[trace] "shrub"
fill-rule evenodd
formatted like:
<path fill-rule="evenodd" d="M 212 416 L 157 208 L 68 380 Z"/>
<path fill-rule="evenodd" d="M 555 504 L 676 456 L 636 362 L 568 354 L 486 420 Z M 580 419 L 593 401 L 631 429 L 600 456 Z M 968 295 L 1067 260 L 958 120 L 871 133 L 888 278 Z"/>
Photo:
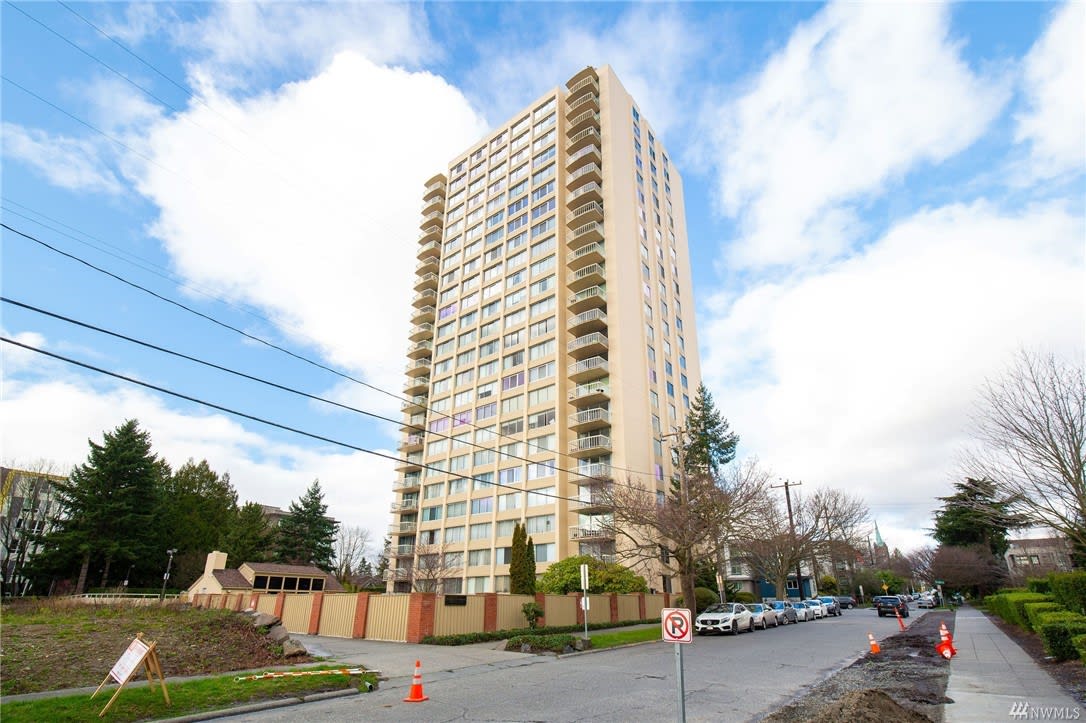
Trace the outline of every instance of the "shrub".
<path fill-rule="evenodd" d="M 560 653 L 574 646 L 575 636 L 567 634 L 555 634 L 553 635 L 521 635 L 509 638 L 506 644 L 506 650 L 515 651 L 521 650 L 524 645 L 528 645 L 532 651 L 547 651 Z"/>
<path fill-rule="evenodd" d="M 1052 601 L 1052 597 L 1044 594 L 1019 591 L 989 595 L 984 600 L 986 608 L 1004 620 L 1025 629 L 1029 629 L 1029 622 L 1026 616 L 1024 607 L 1025 603 L 1046 602 Z"/>
<path fill-rule="evenodd" d="M 534 630 L 527 628 L 486 632 L 476 632 L 438 636 L 426 636 L 421 640 L 421 644 L 453 646 L 501 640 L 524 635 L 550 635 L 564 633 L 576 633 L 584 630 L 584 624 L 564 626 L 549 626 Z M 590 630 L 597 630 L 644 624 L 660 624 L 659 618 L 649 619 L 587 624 Z"/>
<path fill-rule="evenodd" d="M 1072 640 L 1075 636 L 1086 635 L 1086 616 L 1070 611 L 1044 613 L 1038 616 L 1040 624 L 1039 631 L 1046 653 L 1057 660 L 1066 660 L 1078 657 L 1078 652 Z"/>
<path fill-rule="evenodd" d="M 1048 576 L 1044 578 L 1027 578 L 1027 587 L 1030 592 L 1049 594 L 1051 593 L 1051 580 Z"/>
<path fill-rule="evenodd" d="M 1080 658 L 1084 662 L 1086 662 L 1086 634 L 1082 634 L 1080 635 L 1076 635 L 1072 637 L 1071 641 L 1077 652 Z"/>
<path fill-rule="evenodd" d="M 522 604 L 522 611 L 527 621 L 529 628 L 535 630 L 538 624 L 538 620 L 544 615 L 544 609 L 537 603 L 534 601 Z"/>
<path fill-rule="evenodd" d="M 1037 633 L 1040 622 L 1039 615 L 1047 613 L 1065 611 L 1064 607 L 1054 602 L 1030 602 L 1024 604 L 1024 609 L 1029 629 Z"/>
<path fill-rule="evenodd" d="M 696 615 L 711 605 L 721 602 L 718 593 L 708 588 L 700 587 L 695 587 L 695 595 L 696 609 L 693 614 Z M 682 596 L 678 596 L 673 603 L 675 607 L 685 607 Z"/>
<path fill-rule="evenodd" d="M 1069 610 L 1080 613 L 1086 613 L 1086 572 L 1054 573 L 1049 576 L 1052 598 Z"/>
<path fill-rule="evenodd" d="M 745 591 L 739 591 L 734 595 L 732 599 L 736 602 L 743 603 L 755 603 L 755 598 L 753 594 L 749 592 Z"/>

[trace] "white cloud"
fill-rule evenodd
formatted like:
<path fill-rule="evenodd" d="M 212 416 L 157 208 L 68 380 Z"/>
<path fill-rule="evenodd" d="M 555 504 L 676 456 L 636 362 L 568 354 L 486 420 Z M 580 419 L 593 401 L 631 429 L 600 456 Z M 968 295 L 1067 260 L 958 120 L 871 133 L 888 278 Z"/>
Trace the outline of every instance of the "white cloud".
<path fill-rule="evenodd" d="M 389 350 L 405 349 L 423 184 L 457 152 L 484 132 L 485 126 L 459 92 L 434 75 L 380 67 L 354 53 L 342 53 L 317 77 L 284 86 L 279 92 L 240 102 L 209 95 L 210 108 L 197 105 L 181 118 L 164 119 L 152 129 L 145 143 L 155 163 L 143 164 L 136 185 L 160 210 L 152 232 L 163 240 L 180 274 L 215 293 L 262 306 L 296 342 L 311 343 L 334 365 L 356 371 L 383 388 L 397 390 L 401 386 L 404 357 Z M 227 139 L 229 146 L 207 133 Z"/>
<path fill-rule="evenodd" d="M 191 70 L 194 75 L 213 78 L 218 87 L 243 85 L 258 75 L 274 69 L 303 67 L 311 71 L 326 63 L 339 53 L 348 50 L 360 53 L 376 63 L 418 64 L 433 53 L 423 8 L 412 4 L 342 3 L 229 2 L 213 4 L 207 14 L 196 21 L 176 25 L 173 30 L 174 39 L 181 45 L 192 49 L 201 57 Z"/>
<path fill-rule="evenodd" d="M 985 202 L 926 210 L 894 226 L 860 255 L 808 274 L 756 287 L 733 301 L 716 301 L 712 317 L 700 330 L 704 374 L 720 408 L 742 438 L 743 449 L 756 452 L 779 475 L 864 494 L 882 521 L 900 530 L 929 527 L 933 496 L 945 494 L 956 474 L 957 453 L 965 439 L 968 417 L 983 377 L 1000 373 L 1017 347 L 1040 348 L 1080 358 L 1083 352 L 1083 219 L 1060 205 L 1037 206 L 1018 213 L 1007 213 Z"/>
<path fill-rule="evenodd" d="M 705 116 L 719 166 L 719 200 L 726 213 L 739 219 L 741 235 L 728 254 L 733 265 L 756 267 L 832 258 L 846 249 L 862 230 L 856 210 L 848 204 L 882 194 L 887 184 L 923 163 L 937 163 L 968 147 L 985 129 L 1006 101 L 1006 88 L 974 74 L 959 56 L 957 43 L 948 36 L 948 12 L 944 6 L 932 3 L 902 5 L 838 3 L 830 5 L 795 30 L 785 48 L 775 54 L 738 100 L 716 99 L 720 105 Z"/>
<path fill-rule="evenodd" d="M 1031 144 L 1032 175 L 1043 179 L 1067 172 L 1081 173 L 1086 163 L 1086 106 L 1083 95 L 1085 81 L 1083 39 L 1086 35 L 1086 8 L 1079 2 L 1067 2 L 1054 12 L 1051 23 L 1024 59 L 1023 83 L 1029 106 L 1028 111 L 1017 116 L 1016 140 Z"/>
<path fill-rule="evenodd" d="M 142 391 L 122 388 L 92 389 L 79 382 L 53 381 L 40 384 L 13 383 L 8 379 L 0 406 L 0 418 L 19 422 L 4 425 L 4 463 L 16 463 L 45 458 L 66 470 L 87 460 L 88 438 L 101 443 L 102 435 L 129 418 L 138 419 L 142 428 L 151 434 L 153 451 L 176 468 L 189 459 L 205 459 L 217 473 L 228 472 L 241 500 L 286 507 L 301 496 L 312 481 L 319 478 L 329 513 L 343 524 L 368 528 L 378 544 L 388 524 L 394 462 L 352 450 L 315 450 L 292 444 L 269 440 L 261 434 L 246 431 L 239 423 L 223 415 L 174 410 Z"/>
<path fill-rule="evenodd" d="M 3 378 L 10 380 L 12 376 L 24 371 L 35 371 L 43 366 L 45 357 L 35 352 L 3 342 L 0 346 L 0 368 Z M 35 332 L 27 332 L 9 333 L 5 332 L 4 336 L 31 347 L 41 349 L 46 348 L 46 339 L 42 334 Z"/>
<path fill-rule="evenodd" d="M 34 171 L 56 186 L 71 190 L 104 193 L 114 195 L 122 192 L 123 186 L 105 160 L 102 147 L 94 141 L 52 134 L 38 129 L 28 129 L 13 123 L 3 123 L 3 153 L 5 157 L 23 162 Z"/>
<path fill-rule="evenodd" d="M 611 65 L 624 86 L 637 101 L 645 117 L 662 136 L 668 129 L 685 123 L 683 95 L 689 91 L 691 75 L 703 59 L 701 54 L 708 45 L 707 30 L 687 19 L 674 7 L 638 5 L 615 17 L 612 24 L 602 27 L 581 15 L 568 16 L 561 12 L 562 6 L 556 4 L 557 17 L 546 30 L 533 28 L 528 39 L 517 33 L 498 35 L 485 46 L 477 68 L 471 80 L 471 87 L 483 100 L 479 105 L 487 108 L 493 122 L 501 122 L 548 89 L 560 84 L 587 65 Z M 525 87 L 525 79 L 534 79 L 541 85 Z M 651 52 L 646 52 L 646 42 L 651 37 Z"/>

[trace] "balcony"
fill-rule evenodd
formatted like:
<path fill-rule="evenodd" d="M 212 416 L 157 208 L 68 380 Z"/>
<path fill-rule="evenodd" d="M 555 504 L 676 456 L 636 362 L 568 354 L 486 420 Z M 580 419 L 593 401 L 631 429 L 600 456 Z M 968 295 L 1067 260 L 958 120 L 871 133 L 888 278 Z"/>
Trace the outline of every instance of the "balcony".
<path fill-rule="evenodd" d="M 413 362 L 409 362 L 406 367 L 405 372 L 408 376 L 415 376 L 428 375 L 432 366 L 430 359 L 420 359 Z"/>
<path fill-rule="evenodd" d="M 579 313 L 590 308 L 598 308 L 606 306 L 606 288 L 602 285 L 597 285 L 570 295 L 568 299 L 569 310 L 575 313 Z"/>
<path fill-rule="evenodd" d="M 410 566 L 406 568 L 389 568 L 385 570 L 385 579 L 403 581 L 412 579 L 413 570 Z"/>
<path fill-rule="evenodd" d="M 593 408 L 583 409 L 568 416 L 569 428 L 573 431 L 579 432 L 588 431 L 592 429 L 609 426 L 611 421 L 610 410 L 605 407 L 591 407 Z"/>
<path fill-rule="evenodd" d="M 415 550 L 415 544 L 400 544 L 392 548 L 393 557 L 413 557 Z"/>
<path fill-rule="evenodd" d="M 420 222 L 420 228 L 427 232 L 431 224 L 436 225 L 440 229 L 443 224 L 443 214 L 441 210 L 436 210 L 426 213 L 425 211 Z"/>
<path fill-rule="evenodd" d="M 417 309 L 413 314 L 411 320 L 416 324 L 433 321 L 435 316 L 436 310 L 434 306 L 428 305 Z"/>
<path fill-rule="evenodd" d="M 603 284 L 606 280 L 605 268 L 603 264 L 598 263 L 594 263 L 571 272 L 567 275 L 567 285 L 571 291 L 579 291 L 589 286 Z"/>
<path fill-rule="evenodd" d="M 614 533 L 601 528 L 585 527 L 569 527 L 570 539 L 614 539 Z"/>
<path fill-rule="evenodd" d="M 571 78 L 567 85 L 569 92 L 567 99 L 567 103 L 572 103 L 586 92 L 590 92 L 596 95 L 599 93 L 599 87 L 598 78 L 593 68 L 586 68 L 585 70 Z M 590 73 L 584 77 L 577 77 L 585 73 Z"/>
<path fill-rule="evenodd" d="M 410 475 L 413 473 L 417 474 L 421 472 L 422 462 L 422 452 L 415 452 L 407 455 L 405 460 L 397 464 L 396 471 L 405 473 L 405 476 Z M 394 488 L 399 489 L 399 480 L 395 483 Z M 418 480 L 414 479 L 414 486 L 418 487 Z"/>
<path fill-rule="evenodd" d="M 404 394 L 411 395 L 425 393 L 429 387 L 430 377 L 416 377 L 414 378 L 409 378 L 405 383 L 403 389 Z"/>
<path fill-rule="evenodd" d="M 601 204 L 595 201 L 591 201 L 572 210 L 567 213 L 566 218 L 567 225 L 571 228 L 575 228 L 589 221 L 603 221 L 603 208 Z"/>
<path fill-rule="evenodd" d="M 424 357 L 429 357 L 432 355 L 433 345 L 429 340 L 425 340 L 412 344 L 409 348 L 407 354 L 408 357 L 414 359 L 420 359 Z"/>
<path fill-rule="evenodd" d="M 591 383 L 578 385 L 568 392 L 568 400 L 576 404 L 587 403 L 600 404 L 609 400 L 609 385 L 606 380 L 602 380 Z"/>
<path fill-rule="evenodd" d="M 444 176 L 438 176 L 427 183 L 424 193 L 424 199 L 427 199 L 434 195 L 444 195 L 446 191 L 446 181 Z"/>
<path fill-rule="evenodd" d="M 417 511 L 419 505 L 417 499 L 409 499 L 398 502 L 393 502 L 391 506 L 391 511 L 394 513 L 402 513 L 406 512 Z"/>
<path fill-rule="evenodd" d="M 400 444 L 399 449 L 401 452 L 408 453 L 421 450 L 424 444 L 425 435 L 421 433 L 408 433 L 403 439 Z"/>
<path fill-rule="evenodd" d="M 403 412 L 411 414 L 421 412 L 426 410 L 428 401 L 428 396 L 424 394 L 418 394 L 401 403 L 401 409 Z"/>
<path fill-rule="evenodd" d="M 428 273 L 417 278 L 414 285 L 414 289 L 417 291 L 421 291 L 425 289 L 437 289 L 439 278 L 436 273 Z"/>
<path fill-rule="evenodd" d="M 613 478 L 611 465 L 606 463 L 594 463 L 592 464 L 579 466 L 576 471 L 580 477 L 573 476 L 572 481 L 577 484 L 587 486 L 610 482 Z"/>
<path fill-rule="evenodd" d="M 428 305 L 431 306 L 436 303 L 437 297 L 437 292 L 433 289 L 426 289 L 419 292 L 413 296 L 412 305 L 420 309 Z"/>
<path fill-rule="evenodd" d="M 417 274 L 423 274 L 436 272 L 439 267 L 439 256 L 432 253 L 421 258 L 417 263 L 415 269 Z"/>
<path fill-rule="evenodd" d="M 578 336 L 591 331 L 601 331 L 607 329 L 607 317 L 605 312 L 600 309 L 589 309 L 589 310 L 568 318 L 567 329 Z"/>
<path fill-rule="evenodd" d="M 602 170 L 599 164 L 593 162 L 578 168 L 567 175 L 566 182 L 567 191 L 574 191 L 580 186 L 590 182 L 602 183 Z"/>
<path fill-rule="evenodd" d="M 389 525 L 388 531 L 390 535 L 415 534 L 417 527 L 417 520 L 413 521 Z"/>
<path fill-rule="evenodd" d="M 590 127 L 569 136 L 569 140 L 567 144 L 567 153 L 572 153 L 588 145 L 594 144 L 602 147 L 602 142 L 600 133 L 598 128 Z"/>
<path fill-rule="evenodd" d="M 419 489 L 421 482 L 420 473 L 406 474 L 396 479 L 393 485 L 394 490 L 398 492 L 408 492 Z"/>
<path fill-rule="evenodd" d="M 595 243 L 586 244 L 572 251 L 567 254 L 567 265 L 577 268 L 584 264 L 597 263 L 603 263 L 605 256 L 605 245 L 601 242 L 593 242 Z"/>
<path fill-rule="evenodd" d="M 401 423 L 400 431 L 406 434 L 420 434 L 424 432 L 425 418 L 425 414 L 419 413 L 410 416 Z"/>
<path fill-rule="evenodd" d="M 572 206 L 574 199 L 589 200 L 594 200 L 598 202 L 602 202 L 602 188 L 599 182 L 593 181 L 571 191 L 568 196 L 568 203 Z"/>
<path fill-rule="evenodd" d="M 603 233 L 604 229 L 603 224 L 596 222 L 590 222 L 573 229 L 570 239 L 570 245 L 576 247 L 586 243 L 601 242 L 603 239 Z"/>
<path fill-rule="evenodd" d="M 575 501 L 571 501 L 569 507 L 571 512 L 577 512 L 583 514 L 589 514 L 595 512 L 605 512 L 612 508 L 610 493 L 610 483 L 581 487 Z"/>
<path fill-rule="evenodd" d="M 572 118 L 586 110 L 592 110 L 598 112 L 600 107 L 598 95 L 593 94 L 583 95 L 572 102 L 568 103 L 566 114 L 567 118 Z"/>
<path fill-rule="evenodd" d="M 437 195 L 424 197 L 424 204 L 423 209 L 424 219 L 430 219 L 436 216 L 441 216 L 444 209 L 445 200 L 444 195 Z"/>
<path fill-rule="evenodd" d="M 571 441 L 569 445 L 569 451 L 571 455 L 591 455 L 609 452 L 611 448 L 611 438 L 603 434 L 595 434 L 576 439 Z"/>
<path fill-rule="evenodd" d="M 409 339 L 412 341 L 420 341 L 432 337 L 434 329 L 433 325 L 430 323 L 424 323 L 413 326 L 409 334 Z"/>
<path fill-rule="evenodd" d="M 431 225 L 424 228 L 419 238 L 419 243 L 423 245 L 431 241 L 438 242 L 440 241 L 442 234 L 442 225 Z"/>
<path fill-rule="evenodd" d="M 419 247 L 416 254 L 417 258 L 421 258 L 430 255 L 440 255 L 441 245 L 438 241 L 428 241 L 430 242 L 420 243 Z"/>
<path fill-rule="evenodd" d="M 599 123 L 600 117 L 598 111 L 588 107 L 586 110 L 570 119 L 566 134 L 573 134 L 589 127 L 599 129 Z"/>
<path fill-rule="evenodd" d="M 591 333 L 578 337 L 570 341 L 567 345 L 567 352 L 576 359 L 581 360 L 586 360 L 590 357 L 595 356 L 600 356 L 606 352 L 608 347 L 608 337 L 604 334 L 600 332 L 591 332 Z"/>
<path fill-rule="evenodd" d="M 601 356 L 593 356 L 593 357 L 572 363 L 568 366 L 568 375 L 571 381 L 579 383 L 584 383 L 590 380 L 599 378 L 607 375 L 609 370 L 607 359 Z"/>

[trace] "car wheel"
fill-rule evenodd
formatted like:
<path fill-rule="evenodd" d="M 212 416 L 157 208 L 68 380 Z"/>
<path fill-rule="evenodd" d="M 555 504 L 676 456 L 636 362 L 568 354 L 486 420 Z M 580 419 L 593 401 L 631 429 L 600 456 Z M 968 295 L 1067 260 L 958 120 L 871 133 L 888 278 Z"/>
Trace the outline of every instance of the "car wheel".
<path fill-rule="evenodd" d="M 730 633 L 734 636 L 738 635 L 738 626 L 737 622 L 733 621 L 731 625 L 731 628 Z"/>
<path fill-rule="evenodd" d="M 751 618 L 748 625 L 748 632 L 754 632 L 755 628 L 754 622 L 753 618 Z"/>

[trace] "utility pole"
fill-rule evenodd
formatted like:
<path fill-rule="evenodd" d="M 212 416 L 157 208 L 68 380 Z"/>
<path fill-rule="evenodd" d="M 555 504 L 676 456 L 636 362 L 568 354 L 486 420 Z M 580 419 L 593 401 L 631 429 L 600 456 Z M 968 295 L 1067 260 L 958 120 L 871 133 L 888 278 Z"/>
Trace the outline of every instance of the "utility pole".
<path fill-rule="evenodd" d="M 785 492 L 790 528 L 794 550 L 797 542 L 796 537 L 793 513 L 790 496 L 790 486 L 800 486 L 803 482 L 793 482 L 785 479 L 781 485 L 772 486 L 772 488 L 778 488 L 783 487 Z M 800 560 L 797 555 L 796 564 L 797 586 L 800 599 L 803 599 L 802 581 Z"/>

